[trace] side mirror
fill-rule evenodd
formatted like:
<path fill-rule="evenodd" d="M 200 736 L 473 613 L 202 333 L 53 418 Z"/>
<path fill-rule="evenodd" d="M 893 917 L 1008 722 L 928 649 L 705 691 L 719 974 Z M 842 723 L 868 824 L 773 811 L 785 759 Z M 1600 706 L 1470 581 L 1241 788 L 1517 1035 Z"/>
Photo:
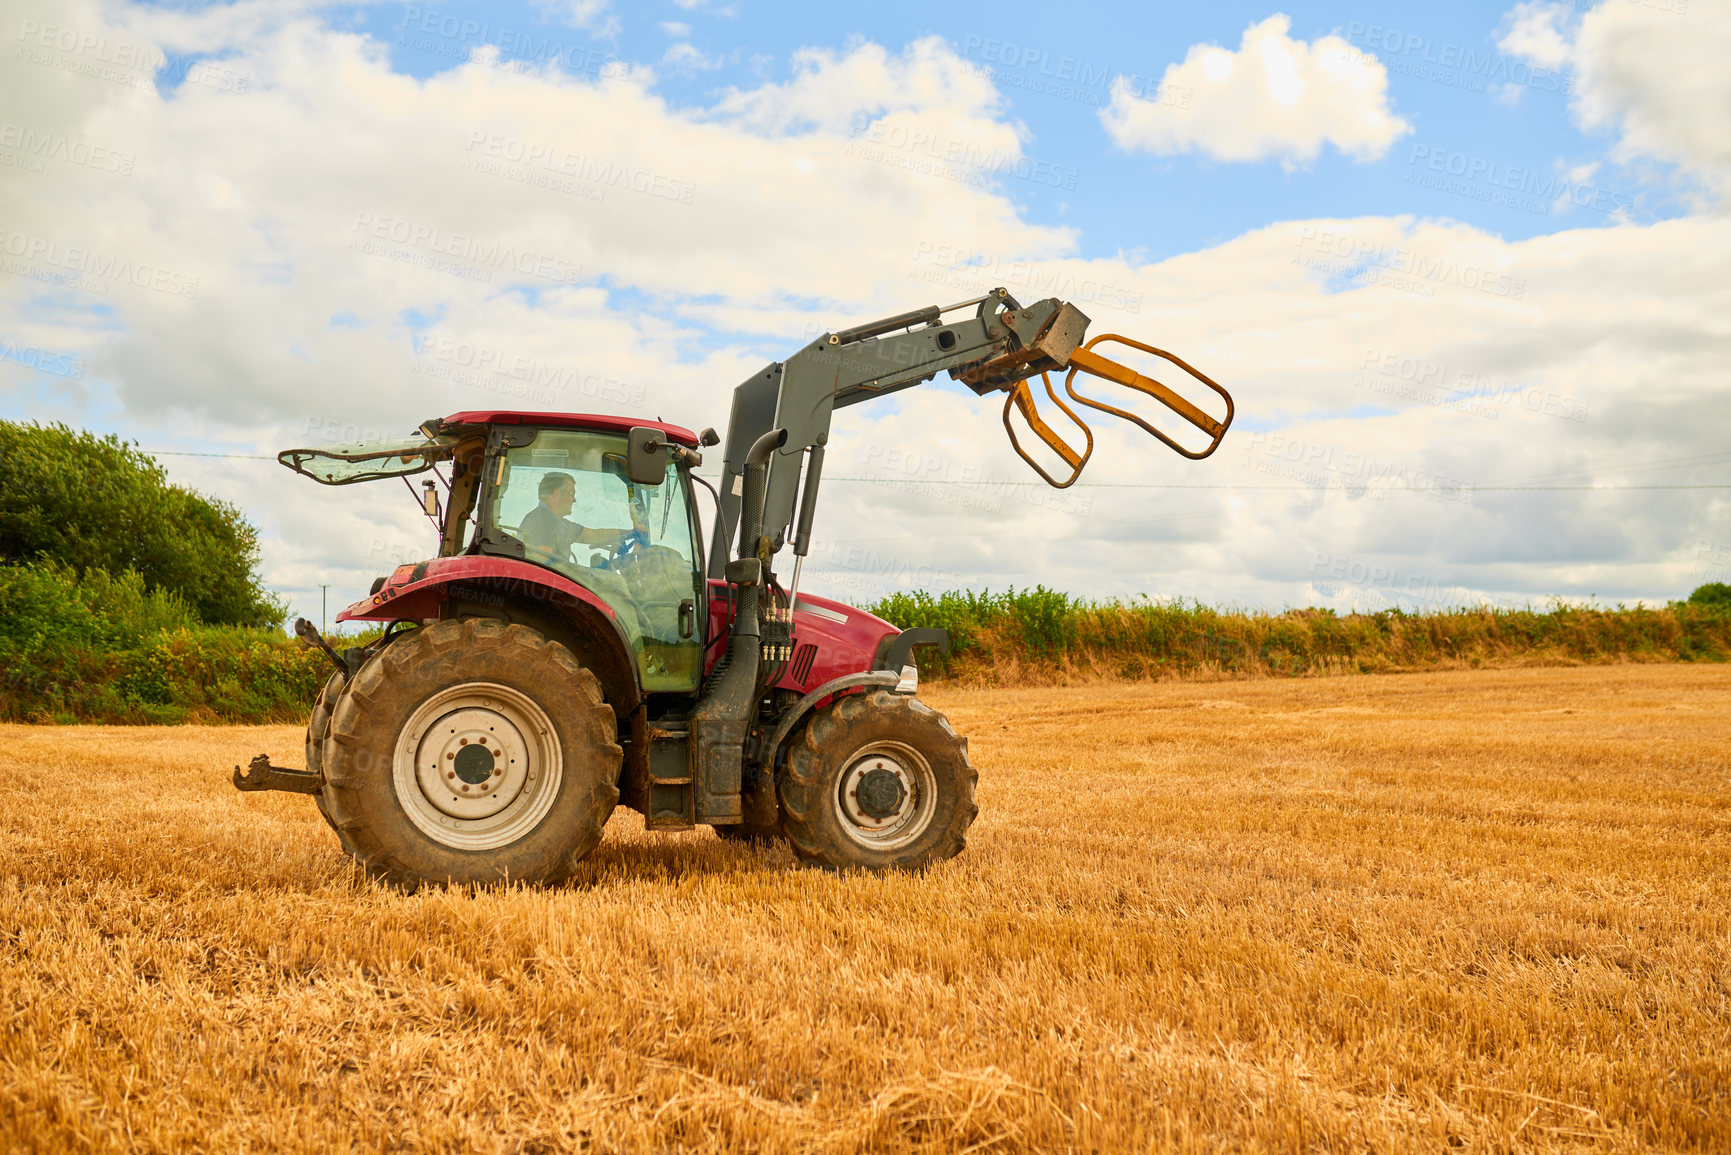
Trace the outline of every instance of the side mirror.
<path fill-rule="evenodd" d="M 628 437 L 627 475 L 632 484 L 657 486 L 664 480 L 670 457 L 671 447 L 659 430 L 646 427 L 635 427 L 630 430 Z"/>
<path fill-rule="evenodd" d="M 699 435 L 699 443 L 703 448 L 712 447 L 720 443 L 720 437 L 712 427 L 706 427 Z"/>

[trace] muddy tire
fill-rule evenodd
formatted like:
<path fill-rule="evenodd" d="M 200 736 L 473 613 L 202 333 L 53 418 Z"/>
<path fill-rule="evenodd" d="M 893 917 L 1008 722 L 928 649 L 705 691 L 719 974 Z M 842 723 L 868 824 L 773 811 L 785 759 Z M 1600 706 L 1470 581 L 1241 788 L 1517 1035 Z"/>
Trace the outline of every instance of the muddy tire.
<path fill-rule="evenodd" d="M 347 673 L 339 671 L 333 673 L 321 689 L 309 717 L 305 742 L 305 759 L 307 770 L 322 774 L 322 748 L 329 731 L 331 713 L 347 682 Z M 348 849 L 347 840 L 332 818 L 325 793 L 312 795 L 320 814 Z"/>
<path fill-rule="evenodd" d="M 958 736 L 944 717 L 911 696 L 878 690 L 842 697 L 814 713 L 793 741 L 778 784 L 783 811 L 782 829 L 800 859 L 832 868 L 914 869 L 955 856 L 965 848 L 965 835 L 977 812 L 975 797 L 977 774 L 967 760 L 966 740 Z"/>
<path fill-rule="evenodd" d="M 526 627 L 481 618 L 437 623 L 406 635 L 368 660 L 337 700 L 321 751 L 326 807 L 347 848 L 372 877 L 407 890 L 426 882 L 445 884 L 552 883 L 562 881 L 595 848 L 617 801 L 622 755 L 613 708 L 603 701 L 598 680 L 564 648 Z"/>

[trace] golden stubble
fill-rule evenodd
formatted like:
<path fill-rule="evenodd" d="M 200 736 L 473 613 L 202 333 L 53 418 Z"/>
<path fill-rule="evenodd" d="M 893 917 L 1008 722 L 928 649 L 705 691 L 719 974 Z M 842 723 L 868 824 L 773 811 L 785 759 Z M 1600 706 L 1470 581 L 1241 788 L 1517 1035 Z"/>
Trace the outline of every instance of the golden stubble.
<path fill-rule="evenodd" d="M 698 834 L 649 835 L 623 810 L 574 886 L 397 895 L 360 881 L 306 797 L 235 793 L 227 769 L 261 750 L 299 766 L 300 732 L 290 727 L 0 728 L 0 1148 L 26 1150 L 299 1151 L 812 1150 L 1725 1150 L 1731 1142 L 1731 670 L 1700 666 L 1622 667 L 927 693 L 971 741 L 982 809 L 965 855 L 921 875 L 878 877 L 798 869 L 785 849 L 751 850 Z"/>

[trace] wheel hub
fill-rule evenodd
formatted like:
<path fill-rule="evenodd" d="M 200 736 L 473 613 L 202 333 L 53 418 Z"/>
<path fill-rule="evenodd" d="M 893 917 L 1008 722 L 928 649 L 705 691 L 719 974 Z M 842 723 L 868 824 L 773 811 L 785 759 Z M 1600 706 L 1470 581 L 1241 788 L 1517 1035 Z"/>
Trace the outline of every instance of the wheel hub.
<path fill-rule="evenodd" d="M 471 683 L 436 693 L 417 709 L 397 741 L 397 794 L 414 824 L 443 844 L 464 849 L 486 849 L 507 844 L 532 828 L 551 805 L 561 776 L 559 748 L 546 714 L 530 698 L 504 686 Z"/>
<path fill-rule="evenodd" d="M 528 783 L 529 759 L 528 747 L 516 724 L 506 714 L 491 705 L 476 705 L 456 710 L 437 719 L 420 738 L 415 756 L 418 784 L 426 800 L 439 812 L 458 819 L 475 820 L 491 817 L 510 805 Z"/>
<path fill-rule="evenodd" d="M 497 754 L 482 742 L 475 745 L 462 747 L 456 751 L 452 759 L 456 778 L 463 784 L 471 786 L 483 784 L 497 773 Z"/>
<path fill-rule="evenodd" d="M 917 838 L 931 819 L 935 797 L 930 768 L 918 753 L 900 742 L 882 742 L 866 747 L 856 755 L 841 776 L 836 802 L 845 832 L 858 843 L 877 849 L 894 849 Z"/>
<path fill-rule="evenodd" d="M 856 802 L 860 811 L 869 817 L 880 821 L 896 813 L 907 793 L 900 778 L 893 772 L 885 768 L 875 767 L 861 776 L 855 794 Z"/>

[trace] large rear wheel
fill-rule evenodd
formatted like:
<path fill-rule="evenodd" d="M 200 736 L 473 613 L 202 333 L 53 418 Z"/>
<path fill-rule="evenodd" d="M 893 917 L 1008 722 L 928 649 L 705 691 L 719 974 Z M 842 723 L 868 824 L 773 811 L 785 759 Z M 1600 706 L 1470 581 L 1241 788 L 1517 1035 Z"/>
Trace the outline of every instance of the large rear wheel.
<path fill-rule="evenodd" d="M 876 690 L 840 698 L 816 712 L 793 742 L 779 784 L 785 834 L 800 859 L 834 868 L 912 869 L 955 856 L 965 848 L 965 834 L 977 813 L 974 793 L 978 775 L 968 762 L 966 745 L 943 716 L 911 696 Z"/>
<path fill-rule="evenodd" d="M 399 639 L 368 661 L 338 700 L 322 750 L 326 806 L 348 849 L 375 878 L 410 889 L 422 882 L 480 884 L 509 880 L 536 883 L 560 882 L 595 848 L 617 800 L 622 753 L 613 709 L 603 702 L 598 680 L 564 648 L 526 627 L 484 619 L 439 622 Z"/>
<path fill-rule="evenodd" d="M 323 743 L 329 733 L 331 714 L 347 682 L 346 672 L 338 671 L 333 673 L 321 689 L 309 717 L 305 742 L 306 769 L 314 773 L 322 773 Z M 338 835 L 348 851 L 348 839 L 332 819 L 326 795 L 327 790 L 313 796 L 319 812 L 326 822 Z"/>

